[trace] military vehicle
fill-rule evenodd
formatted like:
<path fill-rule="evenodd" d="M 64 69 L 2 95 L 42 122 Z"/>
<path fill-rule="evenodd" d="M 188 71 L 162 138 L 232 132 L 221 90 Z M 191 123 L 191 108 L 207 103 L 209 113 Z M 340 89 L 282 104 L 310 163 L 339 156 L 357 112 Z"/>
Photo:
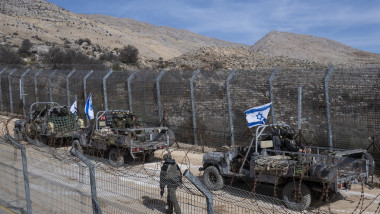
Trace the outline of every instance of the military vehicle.
<path fill-rule="evenodd" d="M 260 182 L 270 184 L 274 184 L 282 190 L 283 201 L 288 208 L 300 211 L 306 209 L 311 203 L 311 192 L 330 193 L 337 193 L 341 189 L 350 189 L 352 183 L 364 182 L 368 185 L 368 176 L 374 172 L 374 160 L 370 154 L 365 150 L 359 149 L 350 150 L 324 147 L 303 147 L 301 152 L 294 152 L 275 150 L 277 141 L 276 138 L 283 142 L 286 138 L 295 141 L 294 134 L 290 134 L 285 130 L 290 130 L 289 126 L 285 125 L 262 125 L 257 127 L 256 134 L 253 138 L 249 146 L 238 146 L 212 152 L 205 154 L 203 158 L 203 166 L 199 170 L 204 171 L 203 175 L 204 183 L 210 190 L 217 191 L 223 188 L 225 178 L 241 178 L 255 182 Z M 264 131 L 268 128 L 272 129 L 269 133 Z"/>
<path fill-rule="evenodd" d="M 72 134 L 77 128 L 76 116 L 70 112 L 70 108 L 66 106 L 62 106 L 55 102 L 35 102 L 30 106 L 29 117 L 24 119 L 18 120 L 15 121 L 14 134 L 15 139 L 20 140 L 26 140 L 31 143 L 34 143 L 38 145 L 46 144 L 48 138 L 54 139 L 53 142 L 64 140 L 71 139 Z"/>
<path fill-rule="evenodd" d="M 76 149 L 82 152 L 85 149 L 92 149 L 98 151 L 104 152 L 108 158 L 110 165 L 118 167 L 124 164 L 125 160 L 129 159 L 136 160 L 141 159 L 145 161 L 151 161 L 154 157 L 154 152 L 159 149 L 163 149 L 168 147 L 174 136 L 171 136 L 170 131 L 167 127 L 145 127 L 141 120 L 135 119 L 135 115 L 127 110 L 109 110 L 107 111 L 100 111 L 96 114 L 95 121 L 95 126 L 81 129 L 74 133 L 73 136 L 72 146 Z"/>

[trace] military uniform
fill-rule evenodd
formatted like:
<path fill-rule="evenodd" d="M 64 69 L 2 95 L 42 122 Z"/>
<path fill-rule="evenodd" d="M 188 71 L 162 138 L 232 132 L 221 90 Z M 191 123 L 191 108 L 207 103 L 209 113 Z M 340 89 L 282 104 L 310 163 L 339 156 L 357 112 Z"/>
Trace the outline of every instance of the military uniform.
<path fill-rule="evenodd" d="M 175 212 L 175 213 L 180 214 L 181 212 L 178 201 L 176 195 L 176 190 L 182 183 L 182 175 L 179 167 L 178 164 L 176 164 L 175 160 L 170 157 L 167 153 L 164 157 L 165 161 L 162 167 L 161 166 L 160 180 L 161 198 L 163 194 L 165 186 L 167 186 L 168 192 L 167 197 L 168 209 L 168 213 L 173 213 L 173 207 Z"/>
<path fill-rule="evenodd" d="M 129 115 L 126 121 L 127 125 L 127 128 L 135 128 L 136 126 L 135 116 L 133 115 L 130 116 Z"/>
<path fill-rule="evenodd" d="M 274 145 L 274 150 L 279 150 L 293 152 L 299 152 L 300 149 L 305 149 L 294 139 L 295 135 L 295 131 L 291 128 L 286 126 L 275 126 L 273 127 L 272 128 L 272 138 Z"/>
<path fill-rule="evenodd" d="M 117 114 L 116 114 L 115 118 L 113 118 L 112 124 L 112 128 L 119 129 L 125 129 L 126 125 L 126 121 L 124 117 L 123 118 L 123 114 L 119 113 Z"/>

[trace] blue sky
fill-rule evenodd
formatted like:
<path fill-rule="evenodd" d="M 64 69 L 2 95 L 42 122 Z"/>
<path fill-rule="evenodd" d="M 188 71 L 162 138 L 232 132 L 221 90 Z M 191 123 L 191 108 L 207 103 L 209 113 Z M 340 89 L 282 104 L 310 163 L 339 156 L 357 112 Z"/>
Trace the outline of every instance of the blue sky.
<path fill-rule="evenodd" d="M 253 0 L 194 0 L 190 1 L 180 0 L 109 0 L 105 1 L 99 0 L 47 0 L 75 13 L 96 14 L 104 14 L 113 16 L 130 18 L 156 25 L 167 26 L 180 29 L 185 29 L 203 35 L 228 41 L 252 45 L 272 30 L 291 32 L 299 34 L 307 34 L 332 39 L 359 49 L 380 54 L 380 0 Z"/>

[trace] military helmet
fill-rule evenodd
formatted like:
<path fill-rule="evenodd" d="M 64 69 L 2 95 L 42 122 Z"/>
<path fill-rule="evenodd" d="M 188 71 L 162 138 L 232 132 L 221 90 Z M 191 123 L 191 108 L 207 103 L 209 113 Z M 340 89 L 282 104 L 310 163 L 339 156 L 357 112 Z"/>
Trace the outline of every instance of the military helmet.
<path fill-rule="evenodd" d="M 136 125 L 138 126 L 142 126 L 143 124 L 143 119 L 140 117 L 136 119 Z"/>

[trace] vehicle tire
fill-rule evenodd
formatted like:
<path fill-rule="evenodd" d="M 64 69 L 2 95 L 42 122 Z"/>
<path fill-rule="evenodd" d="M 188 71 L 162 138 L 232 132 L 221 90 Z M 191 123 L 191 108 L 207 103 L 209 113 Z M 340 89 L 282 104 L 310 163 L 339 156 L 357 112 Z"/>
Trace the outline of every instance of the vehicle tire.
<path fill-rule="evenodd" d="M 290 181 L 292 182 L 287 183 L 283 189 L 283 199 L 286 206 L 290 209 L 298 211 L 302 211 L 309 207 L 311 203 L 311 193 L 308 187 L 303 183 L 299 186 L 299 183 L 300 182 L 294 182 Z M 302 187 L 300 192 L 298 187 Z M 301 193 L 301 197 L 300 195 L 296 193 Z"/>
<path fill-rule="evenodd" d="M 108 155 L 108 159 L 111 166 L 118 167 L 122 166 L 124 163 L 124 158 L 123 154 L 120 154 L 120 152 L 117 148 L 113 148 L 109 151 Z"/>
<path fill-rule="evenodd" d="M 76 139 L 72 141 L 72 146 L 74 149 L 78 151 L 82 154 L 83 154 L 83 149 L 81 145 L 80 144 L 79 140 L 77 139 Z"/>
<path fill-rule="evenodd" d="M 203 181 L 206 187 L 210 189 L 210 190 L 217 191 L 223 188 L 224 184 L 224 180 L 222 176 L 219 172 L 217 168 L 213 166 L 210 166 L 206 168 L 203 175 Z"/>

